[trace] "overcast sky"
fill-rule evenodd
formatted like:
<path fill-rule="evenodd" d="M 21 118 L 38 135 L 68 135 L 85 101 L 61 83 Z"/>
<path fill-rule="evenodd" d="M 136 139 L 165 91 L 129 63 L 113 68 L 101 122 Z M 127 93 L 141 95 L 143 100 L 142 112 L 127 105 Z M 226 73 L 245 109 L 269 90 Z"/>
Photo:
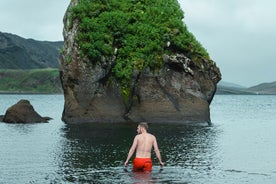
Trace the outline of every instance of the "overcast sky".
<path fill-rule="evenodd" d="M 276 0 L 229 0 L 225 1 L 219 0 L 178 0 L 185 13 L 184 21 L 190 30 L 198 40 L 207 50 L 212 58 L 220 69 L 222 74 L 223 81 L 231 82 L 248 87 L 261 83 L 276 81 L 276 25 L 274 20 L 276 16 Z M 62 19 L 70 0 L 0 0 L 0 31 L 16 34 L 25 38 L 32 38 L 38 40 L 58 41 L 63 39 L 62 34 L 62 30 L 63 26 Z"/>

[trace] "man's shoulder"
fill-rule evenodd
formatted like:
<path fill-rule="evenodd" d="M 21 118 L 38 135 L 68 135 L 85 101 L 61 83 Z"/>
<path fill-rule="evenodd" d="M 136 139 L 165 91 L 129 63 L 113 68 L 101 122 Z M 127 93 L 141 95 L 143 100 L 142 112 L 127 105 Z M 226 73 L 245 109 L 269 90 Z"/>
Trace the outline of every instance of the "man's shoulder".
<path fill-rule="evenodd" d="M 155 136 L 153 134 L 149 133 L 147 133 L 148 136 L 154 139 L 155 139 Z"/>
<path fill-rule="evenodd" d="M 146 133 L 152 136 L 155 136 L 151 133 L 148 132 Z"/>
<path fill-rule="evenodd" d="M 146 136 L 154 138 L 156 137 L 154 135 L 150 133 L 145 133 L 147 134 L 140 134 L 136 135 L 137 138 Z"/>

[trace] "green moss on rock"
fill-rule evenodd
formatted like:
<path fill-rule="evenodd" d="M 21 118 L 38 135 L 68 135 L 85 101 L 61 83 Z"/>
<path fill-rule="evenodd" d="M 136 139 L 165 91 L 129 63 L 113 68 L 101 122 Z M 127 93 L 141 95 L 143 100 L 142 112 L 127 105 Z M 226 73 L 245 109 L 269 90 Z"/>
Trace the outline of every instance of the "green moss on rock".
<path fill-rule="evenodd" d="M 196 39 L 188 30 L 186 25 L 183 22 L 184 14 L 179 5 L 178 0 L 126 0 L 122 1 L 114 0 L 79 0 L 79 3 L 71 8 L 71 22 L 78 20 L 79 24 L 78 33 L 76 40 L 80 48 L 81 55 L 87 57 L 92 63 L 101 62 L 103 57 L 108 58 L 117 57 L 112 68 L 113 75 L 119 80 L 123 88 L 128 88 L 132 74 L 134 69 L 140 71 L 148 67 L 153 71 L 161 67 L 163 63 L 162 58 L 163 54 L 182 53 L 196 61 L 200 62 L 203 58 L 210 59 L 208 53 Z"/>

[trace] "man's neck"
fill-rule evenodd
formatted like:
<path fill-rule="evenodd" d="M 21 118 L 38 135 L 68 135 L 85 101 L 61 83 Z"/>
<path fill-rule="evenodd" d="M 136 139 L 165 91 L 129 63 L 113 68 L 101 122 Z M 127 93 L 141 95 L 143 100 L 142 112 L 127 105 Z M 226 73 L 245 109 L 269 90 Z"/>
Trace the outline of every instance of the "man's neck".
<path fill-rule="evenodd" d="M 146 134 L 148 132 L 146 130 L 142 130 L 141 133 L 142 134 Z"/>

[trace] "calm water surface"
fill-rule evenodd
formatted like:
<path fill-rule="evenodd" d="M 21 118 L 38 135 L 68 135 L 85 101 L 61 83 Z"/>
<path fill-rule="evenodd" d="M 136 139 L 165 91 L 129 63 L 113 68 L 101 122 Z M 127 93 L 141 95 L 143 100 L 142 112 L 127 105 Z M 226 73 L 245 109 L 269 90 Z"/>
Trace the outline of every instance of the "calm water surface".
<path fill-rule="evenodd" d="M 36 124 L 10 124 L 0 123 L 0 184 L 37 183 L 176 183 L 233 184 L 241 183 L 258 184 L 276 184 L 276 96 L 246 96 L 216 95 L 211 105 L 212 126 L 157 125 L 153 123 L 150 127 L 150 132 L 156 135 L 165 165 L 161 171 L 154 153 L 153 158 L 154 166 L 151 174 L 131 173 L 131 165 L 126 171 L 123 164 L 136 132 L 136 125 L 124 124 L 113 125 L 109 124 L 95 125 L 84 124 L 80 125 L 65 125 L 61 120 L 64 99 L 62 95 L 0 95 L 1 102 L 0 107 L 0 114 L 4 114 L 6 109 L 21 99 L 29 99 L 37 112 L 43 116 L 49 116 L 53 118 L 50 123 Z"/>

